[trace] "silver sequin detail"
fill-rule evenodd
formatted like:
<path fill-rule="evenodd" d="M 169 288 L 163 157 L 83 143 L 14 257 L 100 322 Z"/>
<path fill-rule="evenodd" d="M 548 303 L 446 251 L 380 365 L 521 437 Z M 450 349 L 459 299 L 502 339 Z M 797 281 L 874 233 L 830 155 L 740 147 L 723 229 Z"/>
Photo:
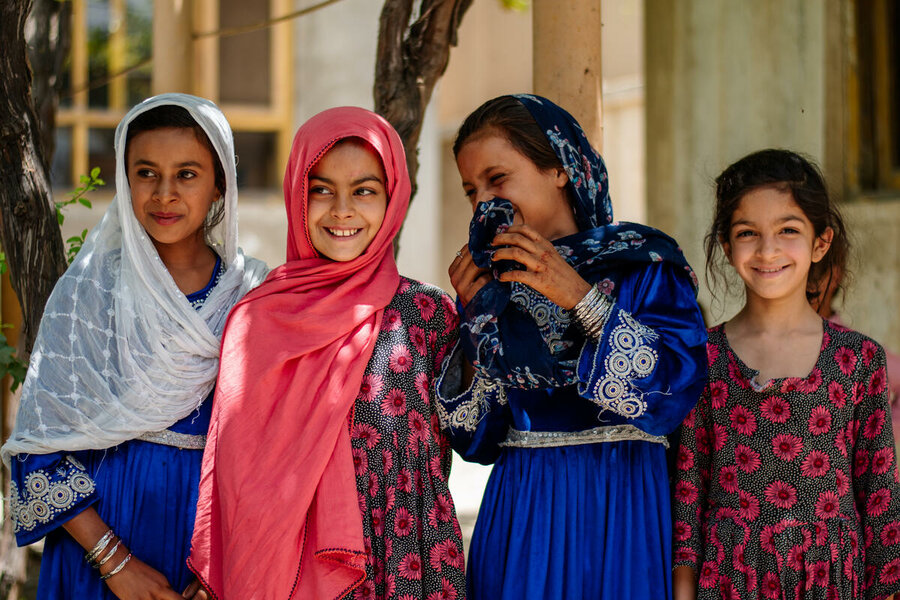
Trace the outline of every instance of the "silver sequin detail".
<path fill-rule="evenodd" d="M 56 467 L 56 473 L 63 479 L 52 481 L 52 473 L 42 469 L 35 470 L 25 478 L 23 490 L 19 490 L 15 481 L 10 483 L 9 510 L 14 532 L 30 531 L 51 521 L 68 510 L 81 500 L 93 494 L 95 487 L 93 480 L 85 473 L 83 465 L 70 455 Z"/>
<path fill-rule="evenodd" d="M 632 425 L 625 425 L 605 426 L 582 431 L 566 432 L 521 431 L 510 428 L 506 438 L 500 445 L 504 447 L 531 448 L 543 448 L 614 442 L 631 440 L 658 443 L 668 448 L 668 442 L 665 436 L 655 436 L 647 433 Z"/>
<path fill-rule="evenodd" d="M 606 372 L 597 379 L 597 364 L 593 368 L 590 379 L 594 381 L 592 388 L 587 388 L 591 400 L 602 408 L 628 418 L 636 418 L 642 416 L 647 409 L 647 405 L 640 390 L 632 384 L 632 380 L 646 377 L 653 373 L 658 361 L 658 354 L 648 343 L 658 339 L 658 335 L 651 329 L 641 324 L 625 312 L 619 312 L 619 323 L 610 334 L 608 341 L 611 350 L 603 363 Z"/>
<path fill-rule="evenodd" d="M 168 430 L 154 432 L 148 432 L 143 434 L 136 439 L 143 441 L 184 449 L 201 450 L 205 448 L 207 437 L 206 435 L 194 435 L 175 432 Z"/>

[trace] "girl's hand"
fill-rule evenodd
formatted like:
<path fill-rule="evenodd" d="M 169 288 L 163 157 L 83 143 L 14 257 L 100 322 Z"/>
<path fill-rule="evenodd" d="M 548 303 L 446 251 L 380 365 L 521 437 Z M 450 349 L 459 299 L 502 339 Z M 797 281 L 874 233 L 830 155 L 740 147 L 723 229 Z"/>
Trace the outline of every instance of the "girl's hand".
<path fill-rule="evenodd" d="M 457 254 L 448 270 L 451 282 L 464 307 L 484 285 L 491 281 L 493 277 L 489 271 L 476 266 L 473 261 L 467 245 L 464 245 Z"/>
<path fill-rule="evenodd" d="M 182 593 L 182 598 L 197 600 L 209 600 L 209 595 L 197 579 L 194 579 Z"/>
<path fill-rule="evenodd" d="M 106 583 L 114 595 L 121 600 L 184 600 L 183 596 L 174 591 L 165 576 L 134 556 L 130 560 L 122 570 L 108 579 Z M 119 565 L 127 553 L 119 557 L 120 549 L 112 559 L 101 568 L 101 573 L 109 572 Z"/>
<path fill-rule="evenodd" d="M 591 287 L 559 254 L 553 245 L 528 225 L 513 225 L 505 232 L 494 237 L 492 244 L 498 247 L 494 254 L 494 260 L 513 260 L 526 267 L 526 270 L 513 270 L 502 273 L 498 278 L 502 281 L 517 281 L 530 287 L 564 309 L 572 309 L 587 293 Z"/>

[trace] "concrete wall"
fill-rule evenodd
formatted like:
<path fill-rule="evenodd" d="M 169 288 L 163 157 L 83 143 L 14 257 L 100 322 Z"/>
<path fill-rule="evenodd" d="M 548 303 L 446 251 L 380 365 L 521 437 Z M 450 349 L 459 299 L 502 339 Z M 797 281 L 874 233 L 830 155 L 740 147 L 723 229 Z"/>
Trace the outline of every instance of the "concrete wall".
<path fill-rule="evenodd" d="M 647 164 L 648 222 L 672 234 L 680 242 L 693 266 L 700 272 L 704 267 L 702 240 L 710 223 L 713 203 L 713 180 L 726 166 L 751 151 L 767 147 L 788 147 L 808 154 L 824 167 L 832 168 L 829 179 L 840 183 L 839 163 L 832 159 L 834 146 L 842 143 L 842 136 L 830 125 L 843 122 L 843 70 L 840 31 L 846 3 L 838 0 L 811 2 L 804 0 L 723 0 L 715 3 L 704 0 L 646 0 L 645 37 L 647 97 Z M 844 311 L 856 327 L 893 348 L 900 348 L 900 257 L 896 245 L 896 228 L 900 221 L 900 202 L 888 200 L 869 203 L 853 198 L 844 198 L 843 206 L 856 240 L 856 286 L 849 291 Z M 721 312 L 712 311 L 713 323 L 729 318 L 741 303 L 734 297 Z M 700 301 L 709 306 L 709 294 L 704 290 Z M 835 189 L 835 196 L 842 199 L 842 189 Z"/>
<path fill-rule="evenodd" d="M 294 35 L 295 88 L 294 95 L 294 113 L 297 127 L 318 112 L 334 106 L 351 105 L 374 109 L 373 88 L 379 19 L 382 3 L 369 0 L 345 0 L 296 20 Z M 439 143 L 433 108 L 428 110 L 420 141 L 420 169 L 418 175 L 418 191 L 411 206 L 400 240 L 399 269 L 403 274 L 432 283 L 439 283 L 442 268 L 437 245 L 439 222 Z"/>

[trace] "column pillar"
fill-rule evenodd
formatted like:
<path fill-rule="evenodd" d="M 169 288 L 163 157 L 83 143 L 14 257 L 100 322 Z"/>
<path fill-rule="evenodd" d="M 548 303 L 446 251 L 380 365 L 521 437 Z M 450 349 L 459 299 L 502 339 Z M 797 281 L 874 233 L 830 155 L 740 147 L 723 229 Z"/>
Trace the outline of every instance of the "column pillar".
<path fill-rule="evenodd" d="M 601 0 L 533 0 L 533 58 L 534 90 L 536 94 L 549 98 L 570 112 L 581 124 L 588 138 L 598 151 L 602 151 L 602 125 L 601 96 L 602 89 L 601 46 Z"/>
<path fill-rule="evenodd" d="M 189 93 L 193 91 L 192 78 L 193 54 L 191 1 L 185 0 L 155 0 L 154 5 L 153 30 L 153 52 L 152 91 L 154 95 L 167 92 L 176 92 Z"/>

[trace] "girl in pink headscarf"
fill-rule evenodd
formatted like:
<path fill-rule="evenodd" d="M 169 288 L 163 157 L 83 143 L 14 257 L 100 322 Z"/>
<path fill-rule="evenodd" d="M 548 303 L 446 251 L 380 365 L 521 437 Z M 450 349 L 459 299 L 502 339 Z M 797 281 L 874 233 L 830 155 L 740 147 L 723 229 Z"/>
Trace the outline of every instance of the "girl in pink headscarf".
<path fill-rule="evenodd" d="M 452 300 L 439 289 L 399 276 L 392 248 L 409 204 L 410 184 L 400 137 L 384 119 L 361 108 L 336 108 L 313 117 L 297 131 L 283 183 L 289 224 L 286 262 L 234 308 L 226 326 L 213 415 L 204 458 L 197 517 L 189 565 L 213 597 L 226 599 L 463 598 L 465 591 L 461 535 L 447 483 L 451 454 L 433 413 L 430 383 L 457 334 L 457 317 Z"/>

